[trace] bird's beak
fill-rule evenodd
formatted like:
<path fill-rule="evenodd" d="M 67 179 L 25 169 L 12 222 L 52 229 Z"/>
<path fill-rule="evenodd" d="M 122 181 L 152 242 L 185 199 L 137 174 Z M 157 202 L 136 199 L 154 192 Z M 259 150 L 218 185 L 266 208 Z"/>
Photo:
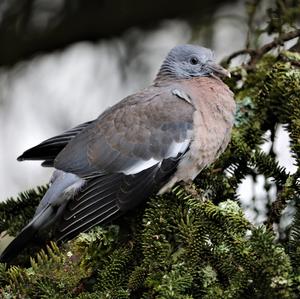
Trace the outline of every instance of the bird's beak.
<path fill-rule="evenodd" d="M 217 76 L 220 77 L 229 77 L 230 79 L 231 75 L 230 72 L 218 64 L 216 63 L 210 63 L 209 62 L 208 67 L 212 72 L 212 74 Z"/>

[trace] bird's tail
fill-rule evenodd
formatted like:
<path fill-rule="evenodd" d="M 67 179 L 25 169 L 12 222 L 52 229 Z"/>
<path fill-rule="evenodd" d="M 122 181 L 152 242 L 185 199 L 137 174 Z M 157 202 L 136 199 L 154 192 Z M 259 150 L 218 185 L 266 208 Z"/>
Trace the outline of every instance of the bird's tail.
<path fill-rule="evenodd" d="M 3 252 L 0 257 L 0 262 L 4 262 L 9 263 L 26 247 L 31 243 L 36 240 L 34 239 L 38 236 L 38 232 L 44 227 L 52 223 L 51 219 L 55 219 L 55 211 L 51 205 L 47 205 L 35 215 L 33 219 L 26 225 L 11 243 L 7 246 Z M 52 191 L 49 189 L 45 194 L 44 198 L 48 196 L 49 192 L 51 195 Z"/>
<path fill-rule="evenodd" d="M 31 224 L 32 225 L 27 225 L 19 234 L 6 248 L 3 252 L 0 257 L 0 262 L 4 263 L 10 263 L 14 258 L 24 247 L 28 245 L 28 244 L 34 237 L 37 231 L 37 229 Z"/>
<path fill-rule="evenodd" d="M 39 232 L 53 225 L 58 220 L 65 208 L 69 200 L 84 183 L 84 181 L 75 175 L 70 173 L 66 173 L 62 171 L 55 171 L 52 180 L 52 184 L 45 194 L 38 207 L 33 218 L 7 247 L 1 255 L 0 258 L 0 262 L 5 262 L 9 263 L 17 255 L 32 241 L 36 241 L 35 238 Z"/>

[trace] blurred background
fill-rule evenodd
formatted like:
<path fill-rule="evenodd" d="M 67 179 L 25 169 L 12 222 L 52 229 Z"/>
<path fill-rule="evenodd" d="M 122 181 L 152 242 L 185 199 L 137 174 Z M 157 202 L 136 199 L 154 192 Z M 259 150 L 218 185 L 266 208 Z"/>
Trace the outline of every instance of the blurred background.
<path fill-rule="evenodd" d="M 16 157 L 29 148 L 80 123 L 96 118 L 104 110 L 126 96 L 150 84 L 154 78 L 162 61 L 169 50 L 177 44 L 193 43 L 214 49 L 218 61 L 235 51 L 244 48 L 247 39 L 249 7 L 256 1 L 234 0 L 151 1 L 123 0 L 0 0 L 0 201 L 10 197 L 15 197 L 19 192 L 48 182 L 52 170 L 40 167 L 40 162 L 17 162 Z M 244 205 L 248 206 L 255 196 L 263 198 L 274 196 L 276 190 L 264 187 L 268 184 L 263 177 L 257 177 L 255 184 L 249 176 L 240 187 L 239 191 Z M 278 155 L 279 163 L 290 171 L 296 171 L 289 153 L 289 138 L 283 129 L 279 127 L 273 149 Z M 261 13 L 257 13 L 253 24 L 258 27 L 263 25 L 265 8 L 271 6 L 273 1 L 257 1 Z M 252 214 L 253 210 L 263 210 L 265 201 L 256 201 L 257 205 L 247 214 L 257 222 L 262 222 L 265 217 Z M 259 39 L 251 41 L 256 45 L 266 42 L 270 37 L 262 34 Z M 267 152 L 270 148 L 269 136 L 266 136 L 266 144 L 262 146 Z M 237 64 L 243 62 L 237 59 L 233 62 Z"/>

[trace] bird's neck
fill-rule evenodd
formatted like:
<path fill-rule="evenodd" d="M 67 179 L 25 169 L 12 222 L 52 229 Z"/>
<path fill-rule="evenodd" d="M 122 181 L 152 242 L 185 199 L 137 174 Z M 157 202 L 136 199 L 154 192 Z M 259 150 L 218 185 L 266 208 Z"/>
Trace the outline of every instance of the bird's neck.
<path fill-rule="evenodd" d="M 178 80 L 174 74 L 171 73 L 173 72 L 168 72 L 167 70 L 161 69 L 160 70 L 157 75 L 154 81 L 154 85 L 160 86 L 158 85 L 164 85 L 169 82 L 172 81 L 176 81 Z"/>

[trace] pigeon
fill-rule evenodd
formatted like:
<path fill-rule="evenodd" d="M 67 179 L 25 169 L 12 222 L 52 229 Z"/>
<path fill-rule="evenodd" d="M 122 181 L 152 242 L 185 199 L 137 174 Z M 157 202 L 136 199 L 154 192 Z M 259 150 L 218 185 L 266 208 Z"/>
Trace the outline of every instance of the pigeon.
<path fill-rule="evenodd" d="M 42 160 L 42 166 L 54 168 L 49 188 L 40 202 L 32 219 L 6 248 L 0 258 L 0 262 L 8 262 L 20 253 L 23 248 L 27 246 L 43 231 L 55 228 L 54 238 L 58 241 L 67 241 L 97 225 L 107 224 L 146 201 L 151 195 L 167 193 L 178 182 L 190 182 L 206 167 L 214 162 L 226 148 L 230 140 L 236 106 L 233 93 L 222 79 L 231 75 L 228 71 L 216 63 L 213 51 L 207 48 L 196 45 L 185 44 L 174 47 L 165 58 L 153 83 L 148 87 L 125 98 L 102 113 L 97 119 L 86 122 L 25 151 L 17 160 Z"/>

